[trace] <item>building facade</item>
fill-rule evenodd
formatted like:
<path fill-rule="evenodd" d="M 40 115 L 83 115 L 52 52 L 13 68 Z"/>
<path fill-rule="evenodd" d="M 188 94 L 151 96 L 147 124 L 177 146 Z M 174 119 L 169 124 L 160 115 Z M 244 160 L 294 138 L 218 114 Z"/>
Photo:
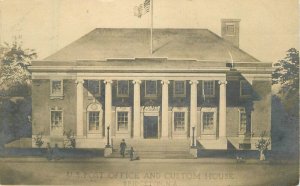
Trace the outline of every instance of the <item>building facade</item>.
<path fill-rule="evenodd" d="M 221 26 L 222 30 L 222 38 L 206 29 L 153 29 L 153 51 L 150 51 L 149 43 L 150 33 L 149 29 L 114 29 L 102 28 L 96 29 L 63 49 L 43 60 L 33 61 L 31 68 L 33 82 L 32 91 L 32 121 L 33 147 L 35 147 L 35 136 L 42 134 L 45 141 L 61 146 L 65 146 L 66 132 L 70 132 L 76 141 L 76 148 L 104 148 L 109 138 L 110 145 L 121 139 L 142 141 L 150 139 L 155 140 L 188 140 L 191 145 L 207 149 L 255 149 L 255 143 L 263 131 L 270 135 L 271 125 L 271 77 L 272 67 L 271 63 L 261 62 L 243 51 L 238 47 L 239 37 L 239 20 L 233 19 L 224 19 Z"/>

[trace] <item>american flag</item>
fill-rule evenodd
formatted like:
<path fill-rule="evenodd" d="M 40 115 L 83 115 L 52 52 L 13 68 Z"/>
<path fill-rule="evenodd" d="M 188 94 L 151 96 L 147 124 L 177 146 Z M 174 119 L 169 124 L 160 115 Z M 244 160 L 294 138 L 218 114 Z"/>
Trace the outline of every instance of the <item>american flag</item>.
<path fill-rule="evenodd" d="M 150 11 L 150 8 L 151 0 L 145 0 L 144 3 L 141 4 L 137 6 L 135 6 L 134 11 L 134 15 L 138 17 L 139 18 L 143 17 L 141 16 L 143 15 Z"/>

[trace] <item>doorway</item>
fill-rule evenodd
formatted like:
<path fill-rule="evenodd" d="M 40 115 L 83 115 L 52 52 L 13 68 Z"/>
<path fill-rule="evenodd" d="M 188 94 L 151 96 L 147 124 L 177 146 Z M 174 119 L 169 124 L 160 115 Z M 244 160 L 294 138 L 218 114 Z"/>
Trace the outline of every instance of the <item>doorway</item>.
<path fill-rule="evenodd" d="M 144 138 L 149 138 L 147 139 L 152 138 L 152 139 L 154 138 L 158 138 L 158 116 L 144 116 Z"/>

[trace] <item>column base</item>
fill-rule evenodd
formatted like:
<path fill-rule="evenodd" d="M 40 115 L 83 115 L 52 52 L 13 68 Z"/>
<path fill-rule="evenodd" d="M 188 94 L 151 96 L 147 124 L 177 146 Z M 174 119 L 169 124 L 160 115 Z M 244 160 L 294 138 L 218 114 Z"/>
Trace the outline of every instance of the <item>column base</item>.
<path fill-rule="evenodd" d="M 195 158 L 197 158 L 197 153 L 198 155 L 197 151 L 198 153 L 198 149 L 196 148 L 191 148 L 190 150 L 190 154 Z"/>
<path fill-rule="evenodd" d="M 112 147 L 105 147 L 104 152 L 104 157 L 109 157 L 112 153 Z"/>

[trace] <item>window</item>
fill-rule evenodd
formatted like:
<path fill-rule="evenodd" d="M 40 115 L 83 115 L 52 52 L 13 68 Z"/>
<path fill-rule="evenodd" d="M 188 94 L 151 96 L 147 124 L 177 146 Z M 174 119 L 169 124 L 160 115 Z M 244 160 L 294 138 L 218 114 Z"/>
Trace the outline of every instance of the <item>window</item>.
<path fill-rule="evenodd" d="M 99 96 L 101 92 L 101 88 L 100 85 L 101 87 L 101 82 L 97 80 L 88 80 L 88 88 L 89 96 L 95 95 Z"/>
<path fill-rule="evenodd" d="M 102 129 L 103 123 L 103 112 L 102 105 L 99 103 L 94 102 L 90 104 L 89 104 L 86 111 L 87 111 L 86 114 L 87 132 L 87 137 L 99 137 L 102 132 L 103 128 Z"/>
<path fill-rule="evenodd" d="M 203 81 L 203 96 L 210 97 L 214 97 L 215 93 L 215 81 Z"/>
<path fill-rule="evenodd" d="M 156 97 L 157 95 L 157 81 L 150 80 L 146 80 L 148 81 L 145 81 L 145 96 L 148 97 Z"/>
<path fill-rule="evenodd" d="M 227 24 L 226 27 L 226 31 L 227 35 L 234 35 L 235 33 L 235 25 L 231 24 Z"/>
<path fill-rule="evenodd" d="M 51 127 L 52 131 L 54 129 L 61 128 L 63 123 L 62 118 L 62 111 L 51 111 Z"/>
<path fill-rule="evenodd" d="M 174 86 L 173 84 L 174 88 L 173 90 L 174 94 L 174 97 L 185 97 L 186 95 L 186 81 L 174 81 Z"/>
<path fill-rule="evenodd" d="M 174 115 L 174 130 L 177 131 L 184 131 L 185 129 L 185 112 L 175 112 Z"/>
<path fill-rule="evenodd" d="M 89 121 L 88 121 L 89 123 L 89 130 L 99 130 L 99 119 L 100 113 L 98 112 L 89 112 L 89 119 L 88 117 Z"/>
<path fill-rule="evenodd" d="M 243 81 L 240 81 L 240 95 L 243 96 L 250 96 L 252 94 L 251 87 L 250 83 L 245 80 L 241 80 Z"/>
<path fill-rule="evenodd" d="M 119 80 L 121 81 L 117 81 L 117 96 L 120 97 L 128 97 L 129 95 L 129 81 L 125 80 Z"/>
<path fill-rule="evenodd" d="M 214 126 L 214 112 L 204 112 L 203 115 L 203 130 L 213 130 Z"/>
<path fill-rule="evenodd" d="M 128 128 L 128 112 L 118 112 L 117 115 L 118 131 L 123 130 L 127 130 Z"/>
<path fill-rule="evenodd" d="M 247 117 L 245 112 L 241 111 L 240 114 L 240 122 L 239 133 L 241 134 L 245 134 L 246 132 L 247 121 Z"/>
<path fill-rule="evenodd" d="M 63 96 L 63 81 L 61 80 L 51 80 L 50 83 L 50 96 L 53 97 L 59 97 Z"/>

